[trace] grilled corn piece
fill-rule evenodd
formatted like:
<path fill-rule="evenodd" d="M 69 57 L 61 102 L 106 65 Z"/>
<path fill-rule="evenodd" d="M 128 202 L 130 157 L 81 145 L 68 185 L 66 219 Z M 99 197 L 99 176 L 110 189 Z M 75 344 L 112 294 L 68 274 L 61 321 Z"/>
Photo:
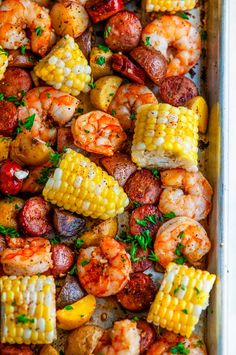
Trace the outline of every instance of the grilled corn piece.
<path fill-rule="evenodd" d="M 52 343 L 56 336 L 56 318 L 55 295 L 55 286 L 53 276 L 33 276 L 29 277 L 3 276 L 0 280 L 1 304 L 1 320 L 2 324 L 1 331 L 1 343 L 20 344 L 47 344 Z"/>
<path fill-rule="evenodd" d="M 151 307 L 147 319 L 148 322 L 152 322 L 157 325 L 180 334 L 189 338 L 196 324 L 198 323 L 201 312 L 207 308 L 209 299 L 209 294 L 212 288 L 216 278 L 214 274 L 191 267 L 170 263 L 167 267 L 161 286 Z"/>
<path fill-rule="evenodd" d="M 201 133 L 206 133 L 208 122 L 208 106 L 205 100 L 202 96 L 198 96 L 196 97 L 195 97 L 186 102 L 185 106 L 190 109 L 194 111 L 198 115 L 199 119 L 199 123 L 198 125 L 200 134 Z"/>
<path fill-rule="evenodd" d="M 183 168 L 191 172 L 198 171 L 198 116 L 195 112 L 184 107 L 176 107 L 166 104 L 147 104 L 139 107 L 136 118 L 134 136 L 132 146 L 132 159 L 138 166 L 147 168 L 156 167 L 168 169 L 169 168 Z"/>
<path fill-rule="evenodd" d="M 91 69 L 85 57 L 77 44 L 71 36 L 67 35 L 60 39 L 47 56 L 40 60 L 38 64 L 34 68 L 35 74 L 51 86 L 55 88 L 75 96 L 79 95 L 80 92 L 89 92 L 89 86 Z"/>
<path fill-rule="evenodd" d="M 154 12 L 152 11 L 159 12 L 159 11 L 164 12 L 166 11 L 171 12 L 184 11 L 193 9 L 196 6 L 197 0 L 146 0 L 146 11 L 149 12 Z"/>
<path fill-rule="evenodd" d="M 123 190 L 112 176 L 110 176 L 103 170 L 81 154 L 71 150 L 68 150 L 65 154 L 58 167 L 55 171 L 53 177 L 48 180 L 43 191 L 43 195 L 46 200 L 67 210 L 95 218 L 106 219 L 113 217 L 123 212 L 129 201 L 127 196 Z"/>
<path fill-rule="evenodd" d="M 8 52 L 6 51 L 0 46 L 0 81 L 4 76 L 4 74 L 8 64 Z"/>

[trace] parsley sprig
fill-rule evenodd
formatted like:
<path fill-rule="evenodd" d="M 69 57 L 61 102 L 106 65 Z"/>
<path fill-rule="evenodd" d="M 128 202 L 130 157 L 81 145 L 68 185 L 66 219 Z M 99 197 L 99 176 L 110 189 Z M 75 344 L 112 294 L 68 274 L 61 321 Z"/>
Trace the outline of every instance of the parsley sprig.
<path fill-rule="evenodd" d="M 179 342 L 175 347 L 171 347 L 170 349 L 170 353 L 173 354 L 175 354 L 186 355 L 190 353 L 190 350 L 185 348 L 185 345 L 183 343 Z"/>
<path fill-rule="evenodd" d="M 19 123 L 16 129 L 16 133 L 18 134 L 22 132 L 22 128 L 24 128 L 30 131 L 31 130 L 34 123 L 35 118 L 36 114 L 31 114 L 33 115 L 28 116 L 25 121 L 24 123 L 22 120 L 19 120 Z"/>
<path fill-rule="evenodd" d="M 19 232 L 15 229 L 10 227 L 5 227 L 2 225 L 0 225 L 0 233 L 6 235 L 7 235 L 11 237 L 18 237 L 20 236 Z"/>

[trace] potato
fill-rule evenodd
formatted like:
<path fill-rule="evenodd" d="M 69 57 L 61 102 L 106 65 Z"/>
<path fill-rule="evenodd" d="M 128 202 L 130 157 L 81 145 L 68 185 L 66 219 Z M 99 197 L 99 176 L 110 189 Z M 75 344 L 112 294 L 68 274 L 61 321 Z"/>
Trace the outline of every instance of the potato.
<path fill-rule="evenodd" d="M 92 295 L 88 295 L 71 305 L 64 306 L 66 307 L 56 312 L 57 318 L 58 323 L 57 326 L 65 330 L 69 330 L 74 329 L 82 325 L 88 321 L 91 317 L 96 307 L 96 298 Z"/>
<path fill-rule="evenodd" d="M 55 30 L 57 35 L 63 36 L 68 34 L 74 38 L 78 37 L 85 31 L 87 27 L 89 22 L 89 18 L 87 13 L 84 7 L 79 4 L 75 2 L 72 2 L 67 4 L 57 3 L 53 6 L 50 12 L 51 19 L 52 21 L 52 25 Z"/>
<path fill-rule="evenodd" d="M 107 47 L 103 46 L 99 47 L 93 47 L 91 51 L 90 58 L 90 66 L 92 71 L 92 75 L 94 79 L 97 79 L 103 76 L 110 75 L 112 74 L 112 69 L 111 64 L 112 54 L 111 50 Z"/>
<path fill-rule="evenodd" d="M 76 110 L 79 116 L 80 115 L 87 113 L 94 110 L 94 106 L 93 108 L 90 98 L 90 95 L 87 93 L 80 93 L 79 97 L 78 95 L 79 104 Z"/>
<path fill-rule="evenodd" d="M 59 355 L 59 353 L 53 346 L 49 345 L 45 345 L 41 348 L 40 353 L 40 355 Z"/>
<path fill-rule="evenodd" d="M 118 226 L 116 217 L 115 217 L 104 221 L 99 224 L 93 228 L 89 231 L 83 234 L 81 238 L 84 242 L 83 246 L 87 247 L 90 246 L 94 246 L 98 245 L 101 239 L 107 236 L 114 237 L 115 237 L 116 234 L 118 229 Z"/>
<path fill-rule="evenodd" d="M 2 161 L 8 158 L 10 146 L 12 140 L 10 139 L 12 138 L 0 136 L 0 161 Z"/>
<path fill-rule="evenodd" d="M 96 347 L 104 332 L 104 331 L 101 327 L 94 325 L 85 325 L 75 330 L 69 334 L 65 347 L 65 355 L 92 355 Z"/>
<path fill-rule="evenodd" d="M 25 165 L 36 166 L 41 165 L 49 161 L 50 153 L 54 151 L 49 147 L 42 141 L 36 138 L 34 138 L 28 133 L 22 132 L 16 136 L 15 140 L 12 142 L 10 152 L 10 158 L 15 161 L 21 165 Z"/>
<path fill-rule="evenodd" d="M 192 110 L 198 114 L 199 118 L 199 122 L 198 126 L 200 134 L 201 133 L 206 133 L 208 122 L 208 107 L 206 102 L 204 98 L 200 96 L 197 96 L 187 101 L 188 102 L 184 105 L 188 108 Z"/>
<path fill-rule="evenodd" d="M 95 108 L 107 112 L 109 106 L 111 101 L 122 82 L 122 78 L 115 76 L 111 75 L 113 76 L 105 76 L 99 79 L 95 82 L 95 88 L 90 91 L 90 96 L 91 102 Z"/>
<path fill-rule="evenodd" d="M 18 225 L 17 220 L 17 216 L 20 210 L 23 206 L 24 204 L 24 200 L 21 200 L 23 199 L 17 197 L 13 197 L 12 200 L 6 199 L 0 201 L 0 225 L 3 225 L 4 227 L 8 227 L 17 229 Z"/>

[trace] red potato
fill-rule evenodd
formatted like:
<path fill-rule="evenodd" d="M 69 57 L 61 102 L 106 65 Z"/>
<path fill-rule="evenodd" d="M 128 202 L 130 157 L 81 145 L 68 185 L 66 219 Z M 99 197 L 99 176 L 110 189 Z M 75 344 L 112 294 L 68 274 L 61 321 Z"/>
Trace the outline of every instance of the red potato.
<path fill-rule="evenodd" d="M 100 161 L 103 167 L 107 170 L 108 174 L 113 176 L 118 182 L 120 186 L 124 186 L 127 180 L 137 169 L 136 165 L 133 163 L 127 155 L 119 153 L 115 153 L 112 157 L 106 157 L 101 159 Z"/>
<path fill-rule="evenodd" d="M 143 273 L 134 273 L 130 275 L 130 279 L 126 285 L 117 295 L 117 299 L 120 304 L 126 309 L 132 311 L 141 311 L 147 309 L 150 305 L 154 299 L 156 291 L 156 287 L 151 277 Z"/>
<path fill-rule="evenodd" d="M 118 72 L 129 79 L 135 82 L 140 84 L 144 84 L 146 77 L 145 72 L 139 67 L 133 63 L 131 61 L 129 58 L 121 54 L 113 54 L 112 57 L 112 69 Z"/>
<path fill-rule="evenodd" d="M 67 273 L 66 279 L 65 277 L 65 282 L 61 288 L 58 295 L 57 296 L 56 301 L 56 305 L 58 309 L 61 309 L 65 307 L 65 306 L 73 303 L 85 296 L 85 292 L 80 286 L 78 281 L 76 277 L 68 275 Z"/>
<path fill-rule="evenodd" d="M 123 0 L 88 0 L 85 5 L 85 7 L 87 11 L 93 22 L 93 23 L 97 23 L 106 19 L 110 17 L 123 9 Z"/>
<path fill-rule="evenodd" d="M 156 332 L 154 328 L 151 324 L 147 323 L 147 321 L 143 320 L 138 320 L 137 323 L 137 327 L 140 331 L 140 338 L 141 336 L 140 345 L 140 354 L 142 354 L 149 349 L 156 339 Z"/>
<path fill-rule="evenodd" d="M 63 244 L 56 244 L 51 247 L 53 265 L 52 272 L 53 277 L 62 276 L 65 274 L 70 270 L 73 265 L 74 261 L 74 254 L 71 249 L 67 246 Z"/>
<path fill-rule="evenodd" d="M 152 237 L 155 236 L 161 224 L 160 218 L 162 215 L 158 208 L 152 205 L 146 205 L 136 208 L 131 214 L 130 221 L 129 223 L 130 227 L 130 231 L 132 235 L 137 235 L 141 234 L 144 230 L 148 229 Z M 152 216 L 153 218 L 153 222 L 157 221 L 155 222 L 157 223 L 153 223 L 145 217 Z M 144 226 L 139 224 L 137 221 L 143 221 L 139 223 L 142 223 L 146 225 Z"/>
<path fill-rule="evenodd" d="M 16 175 L 23 171 L 21 166 L 13 161 L 7 160 L 1 164 L 0 169 L 0 190 L 3 194 L 7 194 L 14 195 L 18 194 L 22 187 L 23 183 L 23 179 L 20 179 L 20 176 Z"/>
<path fill-rule="evenodd" d="M 133 202 L 137 202 L 141 204 L 154 204 L 158 202 L 161 192 L 161 184 L 160 179 L 156 179 L 150 171 L 146 169 L 141 169 L 143 170 L 138 170 L 130 176 L 124 186 L 124 189 L 128 196 Z"/>
<path fill-rule="evenodd" d="M 166 78 L 162 81 L 162 82 L 160 86 L 160 95 L 163 101 L 171 105 L 176 106 L 183 106 L 187 101 L 196 96 L 198 96 L 198 90 L 194 82 L 187 78 L 183 76 L 174 76 Z"/>
<path fill-rule="evenodd" d="M 140 40 L 142 28 L 139 18 L 132 12 L 128 11 L 122 11 L 117 14 L 111 17 L 107 22 L 105 27 L 104 36 L 105 42 L 110 49 L 115 51 L 128 52 L 137 46 Z"/>
<path fill-rule="evenodd" d="M 13 68 L 7 68 L 6 72 L 4 73 L 4 77 L 0 82 L 0 93 L 5 94 L 3 95 L 7 97 L 11 96 L 15 96 L 18 100 L 22 98 L 24 94 L 32 88 L 32 80 L 30 74 L 26 71 L 24 69 L 11 67 Z"/>
<path fill-rule="evenodd" d="M 50 216 L 51 208 L 50 204 L 45 201 L 42 197 L 37 196 L 31 198 L 26 201 L 24 206 L 19 214 L 19 222 L 20 226 L 26 234 L 32 237 L 42 237 L 48 234 L 52 231 L 52 227 L 50 221 Z"/>
<path fill-rule="evenodd" d="M 85 228 L 86 223 L 84 218 L 78 215 L 75 215 L 70 212 L 65 211 L 55 207 L 54 211 L 53 220 L 54 226 L 57 232 L 61 235 L 67 237 L 75 236 L 77 234 L 82 230 Z"/>
<path fill-rule="evenodd" d="M 158 51 L 151 47 L 145 46 L 139 46 L 141 47 L 134 48 L 130 53 L 130 54 L 134 59 L 145 71 L 152 81 L 158 85 L 159 85 L 166 75 L 167 71 L 167 66 L 168 64 L 166 58 Z"/>
<path fill-rule="evenodd" d="M 13 133 L 18 124 L 18 120 L 17 109 L 15 105 L 11 102 L 10 102 L 2 100 L 0 102 L 0 134 L 8 135 L 9 134 Z"/>
<path fill-rule="evenodd" d="M 92 44 L 91 43 L 92 37 L 92 33 L 90 29 L 88 29 L 84 32 L 75 40 L 81 50 L 86 58 L 88 59 L 89 55 L 91 51 Z"/>
<path fill-rule="evenodd" d="M 24 54 L 22 54 L 20 49 L 15 49 L 17 50 L 8 50 L 9 56 L 9 63 L 8 67 L 28 68 L 32 68 L 36 63 L 37 62 L 35 57 L 34 56 L 30 51 L 26 50 Z"/>

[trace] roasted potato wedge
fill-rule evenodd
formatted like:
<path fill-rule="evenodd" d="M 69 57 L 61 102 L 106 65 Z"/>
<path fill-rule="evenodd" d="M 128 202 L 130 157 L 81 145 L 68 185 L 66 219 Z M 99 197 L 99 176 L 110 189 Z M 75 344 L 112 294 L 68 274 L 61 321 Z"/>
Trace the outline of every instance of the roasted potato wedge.
<path fill-rule="evenodd" d="M 49 147 L 42 141 L 36 138 L 33 138 L 30 134 L 22 132 L 16 136 L 15 140 L 12 142 L 10 152 L 10 158 L 14 161 L 21 165 L 25 165 L 36 166 L 41 165 L 49 161 L 50 156 L 50 152 L 54 151 Z"/>
<path fill-rule="evenodd" d="M 111 101 L 122 82 L 122 78 L 113 75 L 111 76 L 105 76 L 101 78 L 98 79 L 95 83 L 95 88 L 91 90 L 90 95 L 91 102 L 94 107 L 100 110 L 107 112 L 109 106 Z"/>
<path fill-rule="evenodd" d="M 92 295 L 87 295 L 78 301 L 70 305 L 65 306 L 63 309 L 57 311 L 57 315 L 58 327 L 67 330 L 71 330 L 76 328 L 82 325 L 88 321 L 91 317 L 96 307 L 96 298 Z"/>
<path fill-rule="evenodd" d="M 92 355 L 96 347 L 104 332 L 104 330 L 98 326 L 94 325 L 85 325 L 71 332 L 68 337 L 67 340 L 65 347 L 65 355 Z"/>
<path fill-rule="evenodd" d="M 84 7 L 79 4 L 75 2 L 69 3 L 55 3 L 50 12 L 53 27 L 55 30 L 57 35 L 63 36 L 68 34 L 74 38 L 78 37 L 85 31 L 87 27 L 89 22 L 89 18 L 87 13 Z"/>
<path fill-rule="evenodd" d="M 8 158 L 10 147 L 11 141 L 12 141 L 10 137 L 6 137 L 0 136 L 0 161 L 2 161 Z"/>
<path fill-rule="evenodd" d="M 104 221 L 92 228 L 93 229 L 89 231 L 85 233 L 84 233 L 80 239 L 82 239 L 84 243 L 83 245 L 87 247 L 90 246 L 98 245 L 101 239 L 107 236 L 114 237 L 115 237 L 116 234 L 118 229 L 118 225 L 116 217 L 115 217 Z"/>
<path fill-rule="evenodd" d="M 59 352 L 51 345 L 44 345 L 41 349 L 40 351 L 40 355 L 59 355 Z"/>
<path fill-rule="evenodd" d="M 206 102 L 204 98 L 200 96 L 197 96 L 193 98 L 186 102 L 185 106 L 190 109 L 197 113 L 199 117 L 199 123 L 198 125 L 200 134 L 201 133 L 206 133 L 208 122 L 208 107 Z"/>
<path fill-rule="evenodd" d="M 90 99 L 90 95 L 86 93 L 80 93 L 79 97 L 78 95 L 79 104 L 76 110 L 79 116 L 80 115 L 87 113 L 93 110 L 94 110 L 94 108 L 92 104 Z"/>
<path fill-rule="evenodd" d="M 11 199 L 6 199 L 0 200 L 0 225 L 3 225 L 4 227 L 8 227 L 17 229 L 18 224 L 17 221 L 17 216 L 24 204 L 24 200 L 21 199 L 21 198 L 15 197 Z"/>
<path fill-rule="evenodd" d="M 111 50 L 107 47 L 101 45 L 100 47 L 93 47 L 91 51 L 90 58 L 90 66 L 92 71 L 93 79 L 97 79 L 103 76 L 110 75 L 112 74 L 112 69 L 111 64 L 112 54 Z"/>

